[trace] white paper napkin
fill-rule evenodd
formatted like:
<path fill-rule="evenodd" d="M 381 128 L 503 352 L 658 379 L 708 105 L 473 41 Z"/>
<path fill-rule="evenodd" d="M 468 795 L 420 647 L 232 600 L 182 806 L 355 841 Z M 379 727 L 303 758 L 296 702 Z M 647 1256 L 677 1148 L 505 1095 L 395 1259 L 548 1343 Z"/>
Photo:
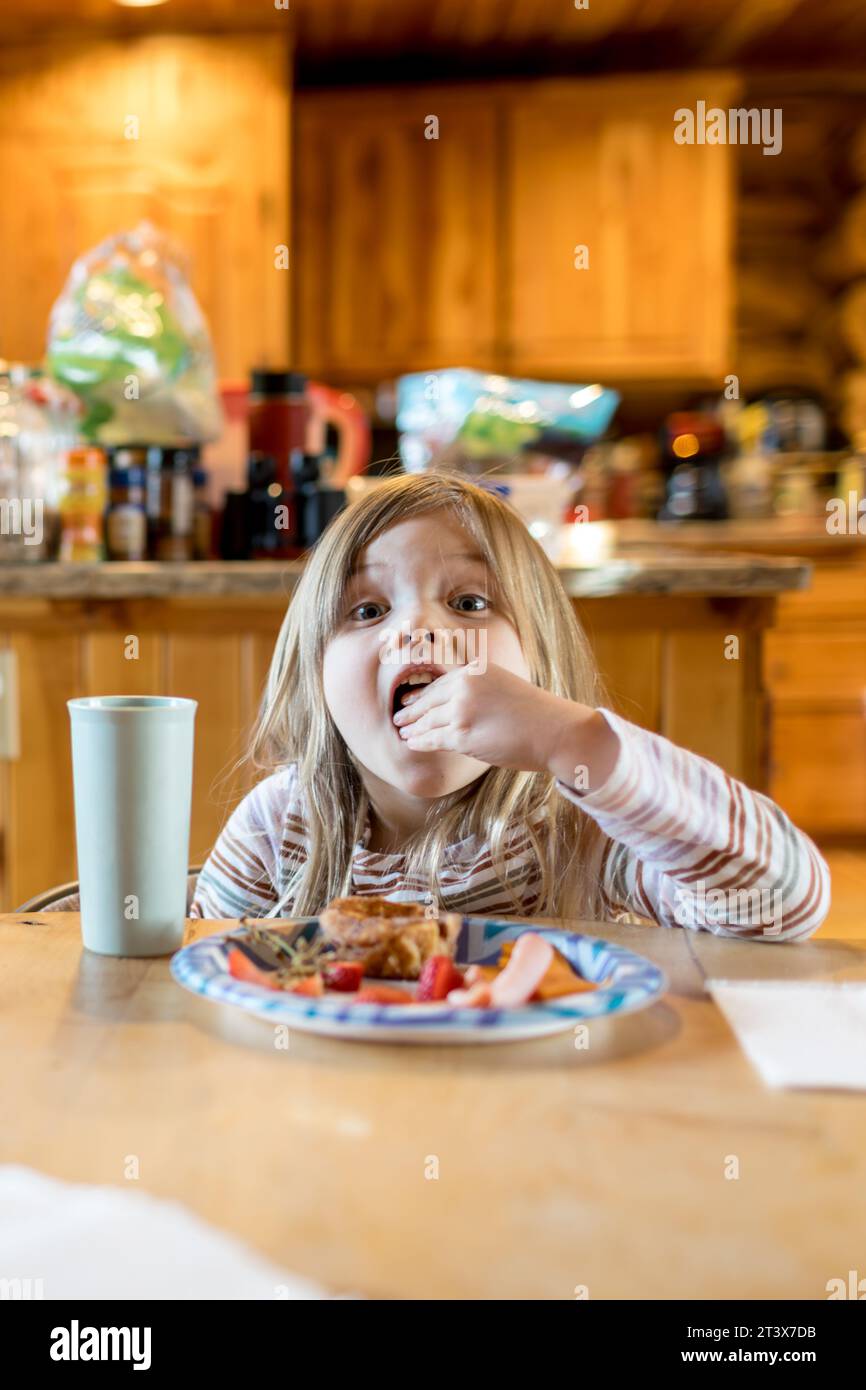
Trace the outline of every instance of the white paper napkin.
<path fill-rule="evenodd" d="M 6 1280 L 21 1280 L 21 1297 L 53 1299 L 147 1299 L 316 1300 L 331 1297 L 324 1289 L 268 1262 L 236 1239 L 211 1227 L 178 1203 L 157 1199 L 142 1191 L 65 1183 L 22 1166 L 0 1166 L 0 1272 Z"/>
<path fill-rule="evenodd" d="M 779 982 L 706 980 L 706 986 L 733 1029 L 742 1048 L 770 1087 L 866 1089 L 866 982 Z"/>

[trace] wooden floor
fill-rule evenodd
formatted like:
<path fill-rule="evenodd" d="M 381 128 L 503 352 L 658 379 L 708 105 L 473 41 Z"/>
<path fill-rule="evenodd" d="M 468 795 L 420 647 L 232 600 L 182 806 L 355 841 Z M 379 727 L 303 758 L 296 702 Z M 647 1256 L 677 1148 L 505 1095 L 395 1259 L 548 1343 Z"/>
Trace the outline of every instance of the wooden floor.
<path fill-rule="evenodd" d="M 832 883 L 832 906 L 826 922 L 816 934 L 818 938 L 825 936 L 840 938 L 862 937 L 866 931 L 866 847 L 853 849 L 820 846 L 830 868 Z"/>

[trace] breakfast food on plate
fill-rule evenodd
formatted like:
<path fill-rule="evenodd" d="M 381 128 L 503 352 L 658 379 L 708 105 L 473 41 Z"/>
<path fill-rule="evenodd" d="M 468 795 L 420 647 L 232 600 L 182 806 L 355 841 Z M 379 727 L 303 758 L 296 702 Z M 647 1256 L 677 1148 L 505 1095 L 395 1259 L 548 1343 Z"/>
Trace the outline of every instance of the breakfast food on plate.
<path fill-rule="evenodd" d="M 397 903 L 375 896 L 352 896 L 333 900 L 320 915 L 319 922 L 325 938 L 353 959 L 362 961 L 365 976 L 387 979 L 417 980 L 424 964 L 433 956 L 453 956 L 462 920 L 460 914 L 431 915 L 422 903 Z"/>
<path fill-rule="evenodd" d="M 228 955 L 229 973 L 240 982 L 256 984 L 269 989 L 282 989 L 294 993 L 312 996 L 321 996 L 324 992 L 324 982 L 320 972 L 289 974 L 283 967 L 265 968 L 250 958 L 241 945 L 230 949 Z"/>
<path fill-rule="evenodd" d="M 358 990 L 362 987 L 364 971 L 362 962 L 356 961 L 332 960 L 323 966 L 323 977 L 325 985 L 332 990 L 339 992 L 353 992 Z"/>
<path fill-rule="evenodd" d="M 585 979 L 577 973 L 561 953 L 554 948 L 552 959 L 535 992 L 532 996 L 532 1001 L 541 1001 L 581 992 L 591 991 L 599 987 L 596 983 Z M 516 943 L 509 941 L 501 949 L 499 963 L 493 966 L 471 965 L 466 968 L 465 981 L 468 986 L 483 982 L 490 984 L 501 972 L 509 960 Z"/>
<path fill-rule="evenodd" d="M 448 996 L 449 1003 L 471 1007 L 493 1007 L 514 1008 L 529 1002 L 535 995 L 552 963 L 554 955 L 553 947 L 537 933 L 527 932 L 519 937 L 503 965 L 501 955 L 499 967 L 484 975 L 467 973 L 465 989 L 452 991 Z"/>
<path fill-rule="evenodd" d="M 388 1005 L 397 1004 L 412 1005 L 415 1001 L 414 996 L 408 991 L 391 986 L 379 985 L 370 985 L 360 989 L 353 1003 L 371 1003 Z"/>
<path fill-rule="evenodd" d="M 356 990 L 362 981 L 362 972 L 354 962 L 338 962 L 345 968 L 336 974 L 336 983 L 331 983 L 330 974 L 338 965 L 330 948 L 320 940 L 310 940 L 298 935 L 298 924 L 281 921 L 279 926 L 290 929 L 288 933 L 273 926 L 265 927 L 256 919 L 242 918 L 241 925 L 246 928 L 246 938 L 234 940 L 228 950 L 229 973 L 237 980 L 266 988 L 315 997 L 324 995 L 326 985 L 335 990 Z"/>
<path fill-rule="evenodd" d="M 445 999 L 451 991 L 462 988 L 464 981 L 464 975 L 455 965 L 452 959 L 448 956 L 439 955 L 428 958 L 422 969 L 415 995 L 416 1002 L 433 1002 Z"/>
<path fill-rule="evenodd" d="M 534 995 L 552 962 L 554 953 L 551 944 L 536 933 L 528 932 L 519 937 L 503 968 L 490 984 L 491 1002 L 495 1007 L 516 1007 L 529 1001 Z"/>
<path fill-rule="evenodd" d="M 244 983 L 316 998 L 328 991 L 347 996 L 346 1004 L 421 1005 L 446 1002 L 456 1008 L 513 1008 L 598 988 L 596 983 L 583 979 L 542 934 L 529 930 L 502 946 L 497 965 L 471 965 L 461 971 L 452 958 L 462 918 L 453 914 L 441 919 L 427 917 L 421 904 L 394 904 L 378 898 L 355 897 L 335 900 L 328 908 L 330 930 L 308 940 L 293 923 L 289 934 L 243 918 L 248 936 L 232 940 L 228 953 L 230 975 Z M 415 991 L 374 982 L 382 978 L 418 981 Z"/>

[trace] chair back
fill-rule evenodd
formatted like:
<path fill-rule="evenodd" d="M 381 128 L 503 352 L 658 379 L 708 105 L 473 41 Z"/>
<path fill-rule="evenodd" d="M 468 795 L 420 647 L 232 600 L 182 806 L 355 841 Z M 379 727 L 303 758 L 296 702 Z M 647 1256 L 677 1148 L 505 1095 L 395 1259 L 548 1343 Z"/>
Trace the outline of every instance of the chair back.
<path fill-rule="evenodd" d="M 73 912 L 80 911 L 79 883 L 75 881 L 42 891 L 15 910 L 17 915 L 52 911 Z M 187 900 L 186 904 L 188 912 L 194 897 L 197 881 L 202 865 L 189 867 L 187 881 Z"/>

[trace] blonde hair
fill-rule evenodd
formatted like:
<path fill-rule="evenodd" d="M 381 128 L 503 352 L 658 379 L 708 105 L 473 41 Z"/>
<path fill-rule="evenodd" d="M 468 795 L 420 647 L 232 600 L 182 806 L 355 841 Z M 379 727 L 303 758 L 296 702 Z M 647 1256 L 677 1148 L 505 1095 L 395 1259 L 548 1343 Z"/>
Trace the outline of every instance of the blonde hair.
<path fill-rule="evenodd" d="M 297 586 L 277 639 L 250 756 L 257 767 L 271 771 L 295 763 L 305 802 L 309 852 L 281 897 L 297 915 L 316 915 L 330 899 L 350 891 L 352 851 L 366 823 L 368 803 L 359 771 L 326 706 L 322 680 L 324 649 L 341 622 L 344 589 L 363 549 L 394 525 L 431 512 L 448 510 L 476 541 L 495 581 L 498 599 L 517 632 L 533 682 L 555 694 L 592 706 L 604 703 L 604 693 L 592 653 L 555 570 L 518 515 L 495 495 L 455 474 L 427 473 L 389 478 L 336 517 L 313 550 Z M 508 883 L 506 846 L 509 833 L 521 825 L 529 832 L 541 868 L 541 894 L 537 914 L 599 918 L 603 834 L 574 804 L 557 792 L 551 775 L 492 767 L 476 781 L 457 792 L 431 802 L 428 824 L 405 844 L 406 873 L 427 880 L 435 900 L 441 899 L 437 874 L 446 846 L 474 834 L 489 842 L 494 870 L 520 913 L 521 902 Z"/>

